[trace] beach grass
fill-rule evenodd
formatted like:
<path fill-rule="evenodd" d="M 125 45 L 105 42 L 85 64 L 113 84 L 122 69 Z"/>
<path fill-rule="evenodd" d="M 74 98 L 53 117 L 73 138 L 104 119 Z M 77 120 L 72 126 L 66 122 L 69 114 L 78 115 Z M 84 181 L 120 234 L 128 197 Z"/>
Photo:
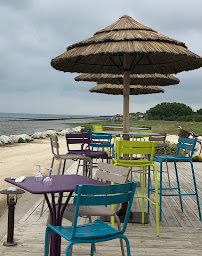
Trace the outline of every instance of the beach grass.
<path fill-rule="evenodd" d="M 135 126 L 140 127 L 144 126 L 148 127 L 152 127 L 152 131 L 155 132 L 165 132 L 168 134 L 174 135 L 178 135 L 179 131 L 178 127 L 180 126 L 185 130 L 189 131 L 193 131 L 195 133 L 200 136 L 202 136 L 202 122 L 185 122 L 173 121 L 153 120 L 146 120 L 142 121 L 131 119 L 130 120 L 130 126 Z M 104 119 L 106 120 L 100 120 L 93 123 L 77 123 L 73 125 L 78 126 L 82 126 L 88 129 L 92 129 L 93 125 L 93 124 L 108 125 L 115 125 L 113 124 L 119 125 L 117 124 L 122 125 L 122 122 L 114 122 L 108 119 Z"/>

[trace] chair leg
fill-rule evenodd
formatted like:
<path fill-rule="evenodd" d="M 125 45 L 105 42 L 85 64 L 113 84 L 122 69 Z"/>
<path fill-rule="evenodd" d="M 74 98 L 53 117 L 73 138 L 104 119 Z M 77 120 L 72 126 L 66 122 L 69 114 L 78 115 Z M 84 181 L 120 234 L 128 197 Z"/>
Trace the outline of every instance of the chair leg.
<path fill-rule="evenodd" d="M 66 250 L 66 256 L 72 256 L 72 248 L 74 243 L 72 242 L 70 242 L 67 247 Z"/>
<path fill-rule="evenodd" d="M 62 174 L 63 175 L 64 175 L 66 163 L 66 159 L 64 159 L 63 167 Z"/>
<path fill-rule="evenodd" d="M 59 163 L 57 175 L 59 175 L 61 167 L 62 161 L 62 159 L 59 159 Z"/>
<path fill-rule="evenodd" d="M 198 209 L 199 217 L 200 221 L 201 219 L 201 213 L 199 201 L 198 195 L 196 182 L 195 178 L 194 169 L 192 161 L 190 161 L 192 172 L 193 179 L 195 190 L 196 197 Z"/>
<path fill-rule="evenodd" d="M 51 228 L 47 227 L 45 233 L 45 243 L 44 252 L 44 256 L 48 256 L 49 252 L 50 237 L 50 232 L 51 234 L 50 229 Z"/>
<path fill-rule="evenodd" d="M 151 179 L 150 170 L 150 165 L 148 168 L 148 185 L 147 183 L 148 187 L 148 198 L 150 198 L 150 177 Z M 148 199 L 148 214 L 150 214 L 150 202 Z"/>
<path fill-rule="evenodd" d="M 128 238 L 126 236 L 122 235 L 122 237 L 121 235 L 122 239 L 124 239 L 126 243 L 127 252 L 127 256 L 128 256 L 132 255 L 130 253 L 130 246 Z"/>
<path fill-rule="evenodd" d="M 91 243 L 91 254 L 89 255 L 93 256 L 94 252 L 94 243 Z"/>
<path fill-rule="evenodd" d="M 118 230 L 121 231 L 121 224 L 118 216 L 116 215 L 114 215 L 116 222 L 117 222 Z M 121 237 L 120 240 L 120 244 L 121 248 L 122 256 L 125 256 L 124 248 L 123 243 L 123 241 Z"/>
<path fill-rule="evenodd" d="M 174 161 L 175 170 L 177 183 L 179 196 L 181 208 L 182 213 L 183 212 L 182 197 L 180 194 L 181 194 L 180 188 L 178 175 L 176 162 Z"/>
<path fill-rule="evenodd" d="M 159 205 L 160 203 L 160 222 L 162 219 L 162 162 L 160 162 L 160 189 L 159 187 L 160 200 Z"/>
<path fill-rule="evenodd" d="M 144 208 L 145 194 L 145 167 L 143 167 L 142 180 L 142 224 L 144 224 Z"/>
<path fill-rule="evenodd" d="M 80 158 L 78 164 L 76 173 L 77 175 L 79 170 L 80 164 L 80 160 L 81 162 Z M 83 166 L 84 164 L 84 159 L 83 161 Z"/>
<path fill-rule="evenodd" d="M 168 180 L 169 186 L 171 188 L 170 175 L 169 176 L 168 163 L 166 159 L 166 167 Z"/>
<path fill-rule="evenodd" d="M 156 214 L 156 226 L 157 236 L 159 236 L 159 211 L 158 206 L 159 208 L 158 199 L 158 188 L 157 173 L 157 169 L 155 165 L 152 165 L 154 170 L 155 184 L 155 198 Z"/>

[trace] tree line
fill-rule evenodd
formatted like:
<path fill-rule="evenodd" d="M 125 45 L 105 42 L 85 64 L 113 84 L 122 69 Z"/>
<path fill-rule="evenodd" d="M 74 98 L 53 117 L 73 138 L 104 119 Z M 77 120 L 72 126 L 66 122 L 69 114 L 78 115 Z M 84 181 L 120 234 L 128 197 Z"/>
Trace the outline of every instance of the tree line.
<path fill-rule="evenodd" d="M 158 104 L 154 107 L 146 111 L 146 119 L 149 120 L 158 120 L 177 121 L 193 121 L 202 122 L 202 108 L 198 109 L 196 112 L 192 110 L 192 108 L 182 103 L 178 103 L 174 102 L 172 103 L 168 102 L 164 102 L 160 104 Z"/>

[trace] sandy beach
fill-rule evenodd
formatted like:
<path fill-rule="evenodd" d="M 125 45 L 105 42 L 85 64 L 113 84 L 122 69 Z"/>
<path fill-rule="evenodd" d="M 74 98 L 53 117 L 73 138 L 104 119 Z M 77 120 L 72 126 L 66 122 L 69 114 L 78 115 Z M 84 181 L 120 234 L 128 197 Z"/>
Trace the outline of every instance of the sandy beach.
<path fill-rule="evenodd" d="M 38 170 L 37 164 L 42 164 L 42 171 L 45 176 L 47 173 L 46 168 L 50 167 L 52 158 L 52 154 L 50 144 L 50 138 L 40 139 L 34 141 L 30 143 L 14 144 L 0 147 L 0 190 L 6 189 L 11 186 L 3 180 L 7 177 L 32 176 L 34 176 Z M 66 145 L 65 136 L 59 136 L 60 150 L 61 153 L 67 153 Z M 6 198 L 4 195 L 0 195 L 0 217 L 6 205 Z M 54 169 L 57 169 L 57 160 L 54 166 Z"/>

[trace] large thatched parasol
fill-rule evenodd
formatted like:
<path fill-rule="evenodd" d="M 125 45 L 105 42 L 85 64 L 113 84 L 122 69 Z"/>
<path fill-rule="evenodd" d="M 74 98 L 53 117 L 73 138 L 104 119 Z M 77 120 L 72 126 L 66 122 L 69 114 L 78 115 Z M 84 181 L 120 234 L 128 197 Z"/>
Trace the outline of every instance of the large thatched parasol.
<path fill-rule="evenodd" d="M 202 67 L 202 58 L 188 50 L 185 44 L 178 41 L 157 33 L 158 32 L 139 23 L 128 16 L 124 15 L 117 21 L 111 25 L 97 32 L 90 38 L 72 45 L 68 47 L 66 52 L 51 60 L 51 66 L 58 70 L 66 72 L 93 73 L 123 74 L 124 77 L 123 82 L 124 87 L 123 92 L 124 96 L 123 113 L 123 130 L 125 133 L 129 132 L 129 96 L 130 74 L 152 74 L 156 73 L 167 74 L 177 73 L 183 71 L 196 69 Z"/>
<path fill-rule="evenodd" d="M 155 73 L 157 74 L 130 74 L 130 85 L 141 85 L 148 86 L 155 85 L 166 86 L 170 85 L 179 84 L 180 80 L 177 78 L 171 75 L 159 74 Z M 93 74 L 85 73 L 75 77 L 75 81 L 90 81 L 102 83 L 116 84 L 120 84 L 123 85 L 123 75 L 117 74 Z"/>
<path fill-rule="evenodd" d="M 111 84 L 103 84 L 99 83 L 94 87 L 89 90 L 92 93 L 100 93 L 118 95 L 123 95 L 123 85 Z M 130 85 L 130 95 L 148 94 L 159 93 L 164 93 L 164 90 L 158 86 L 150 86 L 134 85 Z"/>

